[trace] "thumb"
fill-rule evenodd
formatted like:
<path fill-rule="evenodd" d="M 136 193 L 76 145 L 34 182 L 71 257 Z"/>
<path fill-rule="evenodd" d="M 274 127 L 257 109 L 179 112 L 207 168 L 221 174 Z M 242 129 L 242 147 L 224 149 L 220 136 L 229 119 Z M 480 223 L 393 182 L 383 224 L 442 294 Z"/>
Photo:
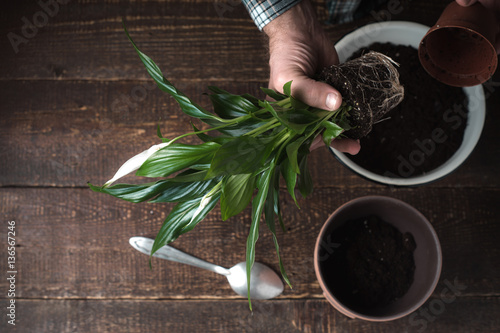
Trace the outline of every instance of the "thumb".
<path fill-rule="evenodd" d="M 336 110 L 341 106 L 342 100 L 342 96 L 336 89 L 325 83 L 317 81 L 307 77 L 297 77 L 292 83 L 292 94 L 294 97 L 310 106 L 317 108 L 329 110 L 331 111 Z"/>

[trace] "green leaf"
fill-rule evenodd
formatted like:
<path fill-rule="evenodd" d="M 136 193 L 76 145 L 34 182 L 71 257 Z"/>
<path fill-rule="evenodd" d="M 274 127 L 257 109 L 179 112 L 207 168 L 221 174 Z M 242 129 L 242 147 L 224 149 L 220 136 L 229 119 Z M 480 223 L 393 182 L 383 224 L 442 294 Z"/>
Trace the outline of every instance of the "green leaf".
<path fill-rule="evenodd" d="M 268 96 L 272 98 L 276 101 L 280 101 L 287 98 L 287 96 L 276 91 L 275 90 L 261 87 L 261 90 Z"/>
<path fill-rule="evenodd" d="M 252 310 L 250 296 L 250 276 L 251 270 L 255 261 L 255 248 L 259 235 L 259 226 L 260 220 L 264 207 L 272 175 L 273 175 L 275 165 L 273 160 L 267 169 L 263 171 L 258 178 L 257 185 L 258 191 L 252 202 L 252 221 L 247 239 L 246 260 L 248 294 L 249 306 Z"/>
<path fill-rule="evenodd" d="M 283 277 L 287 284 L 291 287 L 291 284 L 288 278 L 282 262 L 281 257 L 279 251 L 279 246 L 276 234 L 275 219 L 275 215 L 279 217 L 281 216 L 280 212 L 279 203 L 279 169 L 275 168 L 274 173 L 271 180 L 264 209 L 265 221 L 272 234 L 275 247 L 279 263 L 280 271 Z"/>
<path fill-rule="evenodd" d="M 164 138 L 161 132 L 160 124 L 158 124 L 157 127 L 157 135 L 160 139 L 164 139 Z"/>
<path fill-rule="evenodd" d="M 145 201 L 150 199 L 154 197 L 160 193 L 165 188 L 169 186 L 165 181 L 159 181 L 161 182 L 143 184 L 139 185 L 127 184 L 119 184 L 108 187 L 98 187 L 91 184 L 88 184 L 91 189 L 96 192 L 104 193 L 124 200 L 136 203 Z"/>
<path fill-rule="evenodd" d="M 246 133 L 255 129 L 261 126 L 266 123 L 266 122 L 256 118 L 249 118 L 234 124 L 226 126 L 226 127 L 218 129 L 219 132 L 225 135 L 233 137 L 237 137 L 245 135 Z M 213 127 L 217 127 L 223 124 L 219 121 L 211 120 L 212 119 L 207 119 L 203 121 Z"/>
<path fill-rule="evenodd" d="M 222 220 L 225 220 L 240 213 L 244 209 L 245 209 L 250 202 L 255 188 L 255 176 L 252 174 L 236 174 L 228 177 L 223 184 L 222 190 L 222 194 L 220 202 L 221 206 L 221 214 Z"/>
<path fill-rule="evenodd" d="M 223 89 L 216 86 L 208 86 L 208 89 L 214 93 L 217 94 L 230 94 L 229 92 Z"/>
<path fill-rule="evenodd" d="M 241 174 L 252 173 L 261 168 L 266 160 L 270 153 L 267 145 L 271 145 L 275 137 L 264 137 L 256 138 L 249 136 L 242 136 L 224 144 L 217 150 L 211 162 L 211 167 L 208 173 L 207 177 L 212 177 L 222 175 Z"/>
<path fill-rule="evenodd" d="M 232 119 L 247 115 L 252 112 L 259 110 L 255 105 L 244 97 L 227 93 L 211 94 L 210 97 L 214 108 L 214 112 L 222 118 L 227 119 Z"/>
<path fill-rule="evenodd" d="M 291 97 L 291 89 L 292 81 L 288 81 L 290 82 L 285 83 L 283 87 L 283 91 L 285 95 Z"/>
<path fill-rule="evenodd" d="M 240 96 L 246 99 L 250 102 L 255 106 L 258 107 L 258 105 L 259 99 L 252 95 L 250 94 L 246 93 L 241 95 Z M 208 86 L 208 89 L 214 93 L 217 94 L 232 94 L 227 91 L 215 86 Z"/>
<path fill-rule="evenodd" d="M 304 154 L 301 161 L 299 166 L 300 170 L 300 174 L 298 180 L 298 187 L 301 194 L 304 198 L 311 194 L 313 190 L 313 183 L 311 175 L 308 166 L 307 162 L 308 156 L 307 154 Z"/>
<path fill-rule="evenodd" d="M 155 253 L 161 247 L 177 239 L 180 235 L 192 230 L 215 206 L 220 197 L 220 191 L 203 201 L 204 197 L 178 203 L 172 210 L 165 220 L 161 228 L 156 237 L 152 248 L 151 255 Z"/>
<path fill-rule="evenodd" d="M 208 112 L 194 102 L 183 93 L 180 91 L 164 77 L 160 69 L 152 59 L 142 52 L 139 49 L 129 34 L 123 21 L 123 27 L 127 36 L 146 68 L 146 69 L 161 90 L 170 94 L 178 102 L 183 112 L 190 116 L 204 120 L 209 119 L 219 120 L 221 119 Z"/>
<path fill-rule="evenodd" d="M 298 152 L 302 144 L 304 143 L 305 139 L 304 137 L 300 137 L 294 141 L 290 143 L 286 146 L 286 150 L 291 169 L 297 174 L 300 174 L 300 170 L 298 162 Z"/>
<path fill-rule="evenodd" d="M 276 104 L 272 104 L 264 100 L 264 107 L 276 118 L 286 127 L 298 134 L 302 134 L 310 124 L 318 121 L 319 117 L 305 109 L 284 108 Z"/>
<path fill-rule="evenodd" d="M 146 160 L 139 169 L 136 174 L 139 176 L 156 177 L 167 177 L 173 173 L 189 167 L 194 164 L 205 163 L 209 163 L 215 153 L 220 146 L 219 144 L 212 142 L 208 142 L 198 145 L 191 145 L 176 143 L 174 143 L 157 151 Z"/>
<path fill-rule="evenodd" d="M 293 97 L 291 97 L 290 100 L 291 104 L 294 109 L 302 109 L 306 110 L 309 109 L 309 105 L 308 105 Z"/>
<path fill-rule="evenodd" d="M 175 182 L 171 181 L 171 186 L 163 190 L 157 197 L 149 202 L 155 203 L 162 202 L 180 202 L 187 201 L 198 198 L 202 197 L 209 189 L 214 187 L 220 180 L 216 178 L 204 181 L 188 182 Z"/>
<path fill-rule="evenodd" d="M 300 208 L 297 202 L 297 200 L 295 194 L 295 188 L 297 181 L 297 174 L 291 164 L 288 158 L 287 158 L 280 164 L 280 168 L 281 172 L 286 184 L 288 192 L 293 199 L 297 207 Z"/>
<path fill-rule="evenodd" d="M 108 187 L 99 187 L 89 184 L 90 188 L 94 191 L 107 194 L 123 200 L 135 203 L 143 202 L 149 200 L 152 202 L 178 202 L 191 200 L 202 196 L 217 183 L 218 179 L 202 180 L 187 182 L 179 182 L 172 178 L 151 183 L 141 184 L 118 184 Z"/>
<path fill-rule="evenodd" d="M 224 136 L 211 136 L 207 134 L 203 133 L 197 133 L 201 131 L 192 123 L 191 124 L 193 129 L 199 139 L 204 142 L 215 142 L 221 145 L 231 140 L 232 138 Z"/>
<path fill-rule="evenodd" d="M 196 164 L 194 165 L 193 165 L 188 169 L 178 174 L 174 177 L 173 178 L 169 178 L 170 181 L 175 182 L 195 182 L 202 181 L 206 180 L 206 175 L 210 166 L 210 164 Z"/>
<path fill-rule="evenodd" d="M 338 137 L 343 131 L 344 129 L 338 125 L 332 122 L 328 121 L 324 121 L 320 124 L 322 124 L 322 127 L 326 130 L 324 130 L 322 135 L 323 141 L 327 147 L 329 147 L 333 139 Z"/>

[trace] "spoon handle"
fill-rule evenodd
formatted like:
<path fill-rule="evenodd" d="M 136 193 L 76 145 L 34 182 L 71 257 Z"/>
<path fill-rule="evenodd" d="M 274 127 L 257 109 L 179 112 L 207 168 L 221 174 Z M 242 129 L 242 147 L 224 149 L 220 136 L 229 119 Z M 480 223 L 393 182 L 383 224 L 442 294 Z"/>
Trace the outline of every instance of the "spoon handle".
<path fill-rule="evenodd" d="M 226 276 L 230 274 L 229 269 L 210 263 L 183 252 L 170 246 L 165 245 L 154 253 L 153 256 L 163 259 L 186 264 L 211 271 Z M 154 240 L 144 237 L 133 237 L 128 241 L 134 248 L 146 254 L 150 255 Z"/>

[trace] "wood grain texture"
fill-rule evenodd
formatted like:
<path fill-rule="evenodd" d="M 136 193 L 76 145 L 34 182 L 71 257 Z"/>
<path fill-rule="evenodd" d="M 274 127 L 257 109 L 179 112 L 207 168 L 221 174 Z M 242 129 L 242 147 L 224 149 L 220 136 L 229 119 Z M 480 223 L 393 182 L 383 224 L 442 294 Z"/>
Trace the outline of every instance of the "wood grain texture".
<path fill-rule="evenodd" d="M 3 144 L 0 150 L 0 186 L 84 186 L 88 180 L 100 185 L 112 177 L 114 173 L 126 160 L 160 141 L 155 135 L 158 124 L 164 135 L 171 138 L 191 131 L 190 118 L 184 114 L 172 98 L 158 89 L 149 81 L 24 81 L 0 81 L 0 88 L 7 97 L 0 112 L 0 139 Z M 490 93 L 486 88 L 488 109 L 482 137 L 469 159 L 452 175 L 429 186 L 496 187 L 500 185 L 497 168 L 500 163 L 500 155 L 491 153 L 499 150 L 500 146 L 500 117 L 495 108 L 500 101 L 500 96 L 492 85 Z M 323 180 L 317 186 L 343 185 L 348 186 L 374 186 L 374 184 L 362 179 L 339 164 L 326 149 L 321 148 L 311 155 L 310 166 L 317 178 Z M 203 95 L 208 92 L 207 86 L 216 84 L 234 93 L 241 94 L 246 92 L 262 97 L 259 87 L 264 86 L 264 82 L 237 83 L 205 81 L 179 81 L 177 87 L 198 103 L 210 110 L 209 98 Z M 195 137 L 188 137 L 184 142 L 200 143 Z M 137 61 L 137 67 L 143 68 Z"/>
<path fill-rule="evenodd" d="M 443 310 L 434 304 L 439 304 L 438 299 L 432 299 L 422 307 L 422 313 L 417 312 L 415 316 L 384 323 L 373 323 L 348 318 L 335 311 L 325 300 L 287 301 L 278 300 L 254 302 L 254 312 L 249 312 L 247 301 L 218 301 L 128 300 L 19 300 L 19 316 L 45 319 L 39 320 L 21 321 L 16 325 L 17 332 L 114 332 L 118 333 L 167 332 L 189 333 L 193 332 L 262 333 L 284 332 L 291 333 L 307 332 L 366 332 L 379 333 L 396 332 L 415 333 L 420 332 L 437 333 L 448 332 L 467 333 L 471 332 L 470 327 L 477 327 L 477 332 L 488 333 L 497 332 L 500 320 L 490 309 L 499 309 L 498 299 L 463 297 L 445 305 Z M 0 306 L 4 307 L 6 301 L 0 300 Z M 0 323 L 0 328 L 5 327 L 6 323 Z"/>
<path fill-rule="evenodd" d="M 20 283 L 19 296 L 25 298 L 61 297 L 66 298 L 125 298 L 136 297 L 159 298 L 235 298 L 224 277 L 188 266 L 155 259 L 152 271 L 148 266 L 148 258 L 133 249 L 128 243 L 129 237 L 143 235 L 154 238 L 172 204 L 133 204 L 85 189 L 5 189 L 0 192 L 1 215 L 3 221 L 15 219 L 17 223 L 17 249 Z M 457 280 L 468 287 L 464 294 L 470 295 L 499 296 L 500 268 L 496 263 L 500 253 L 500 245 L 497 241 L 498 231 L 497 217 L 500 213 L 497 203 L 499 189 L 391 189 L 387 188 L 357 189 L 332 187 L 317 189 L 309 199 L 300 201 L 301 210 L 297 209 L 285 190 L 281 193 L 286 233 L 278 232 L 282 257 L 294 289 L 286 289 L 283 298 L 322 297 L 313 269 L 313 251 L 317 235 L 323 223 L 336 208 L 347 201 L 365 195 L 385 195 L 401 199 L 419 209 L 433 224 L 441 243 L 443 254 L 443 269 L 440 282 Z M 220 220 L 220 213 L 217 207 L 195 230 L 180 237 L 172 245 L 203 259 L 227 267 L 244 260 L 246 239 L 250 221 L 250 210 L 246 210 L 241 215 L 224 222 Z M 257 250 L 257 259 L 279 270 L 270 232 L 262 225 Z M 0 271 L 6 271 L 5 262 L 0 262 Z M 7 281 L 0 281 L 0 286 L 7 286 Z M 5 227 L 1 234 L 7 236 Z"/>
<path fill-rule="evenodd" d="M 155 259 L 150 271 L 147 257 L 131 248 L 127 239 L 139 235 L 154 237 L 172 206 L 168 204 L 133 204 L 90 191 L 85 183 L 104 184 L 125 160 L 157 142 L 156 129 L 159 124 L 163 133 L 171 138 L 190 130 L 190 120 L 169 97 L 155 88 L 122 30 L 122 18 L 141 49 L 154 59 L 173 83 L 202 106 L 209 107 L 206 87 L 213 84 L 235 93 L 249 93 L 262 96 L 259 87 L 268 85 L 267 43 L 239 2 L 228 0 L 73 0 L 45 15 L 39 1 L 21 0 L 4 4 L 0 13 L 0 97 L 0 239 L 6 240 L 7 221 L 16 220 L 16 298 L 17 324 L 14 328 L 6 322 L 8 280 L 0 278 L 0 332 L 381 332 L 498 332 L 500 328 L 500 279 L 499 206 L 500 195 L 499 114 L 498 73 L 485 87 L 487 116 L 481 140 L 468 160 L 449 177 L 420 188 L 389 188 L 360 178 L 335 161 L 329 153 L 321 149 L 311 153 L 309 162 L 316 189 L 308 199 L 299 199 L 299 211 L 283 188 L 281 195 L 287 233 L 278 232 L 282 257 L 294 289 L 286 288 L 284 294 L 273 301 L 253 302 L 254 312 L 249 312 L 247 300 L 234 294 L 224 277 L 185 265 Z M 313 269 L 313 249 L 319 229 L 332 211 L 344 202 L 365 195 L 385 195 L 400 199 L 416 207 L 431 221 L 439 237 L 443 252 L 443 270 L 437 288 L 425 305 L 409 316 L 389 323 L 373 323 L 349 319 L 332 308 L 323 297 Z M 222 223 L 218 207 L 192 232 L 182 236 L 171 245 L 206 260 L 226 267 L 244 260 L 250 210 Z M 362 24 L 385 20 L 407 20 L 431 26 L 449 0 L 402 0 L 349 24 L 324 26 L 333 43 Z M 271 235 L 263 225 L 257 248 L 257 260 L 279 269 Z M 441 298 L 451 282 L 461 287 L 454 300 L 445 302 Z M 325 0 L 314 1 L 320 22 L 326 21 Z M 38 21 L 36 30 L 23 30 L 24 23 Z M 15 34 L 26 39 L 16 46 L 9 39 Z M 0 274 L 7 272 L 7 260 L 0 259 Z M 195 138 L 186 138 L 185 142 L 194 143 Z"/>

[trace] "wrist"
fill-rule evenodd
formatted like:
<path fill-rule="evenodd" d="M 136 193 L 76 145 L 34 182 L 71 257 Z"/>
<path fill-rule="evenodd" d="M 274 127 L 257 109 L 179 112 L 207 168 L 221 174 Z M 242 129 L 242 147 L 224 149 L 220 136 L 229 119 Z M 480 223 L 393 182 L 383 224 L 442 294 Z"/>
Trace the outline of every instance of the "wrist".
<path fill-rule="evenodd" d="M 316 15 L 315 10 L 309 0 L 303 0 L 290 9 L 273 20 L 264 27 L 263 30 L 268 37 L 270 41 L 278 39 L 291 39 L 299 37 L 309 38 L 319 31 L 321 31 Z"/>

